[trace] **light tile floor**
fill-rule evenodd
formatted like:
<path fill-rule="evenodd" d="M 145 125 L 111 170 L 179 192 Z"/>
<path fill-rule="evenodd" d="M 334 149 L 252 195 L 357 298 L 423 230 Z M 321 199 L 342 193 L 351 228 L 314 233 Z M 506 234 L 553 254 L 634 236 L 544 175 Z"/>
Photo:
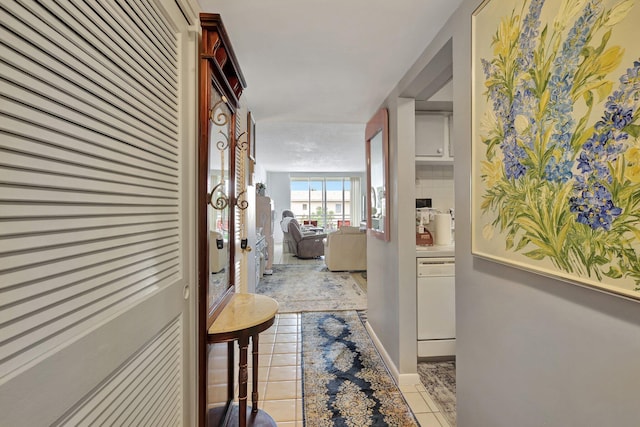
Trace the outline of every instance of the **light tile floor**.
<path fill-rule="evenodd" d="M 277 316 L 273 326 L 259 335 L 259 407 L 271 415 L 280 427 L 303 427 L 301 355 L 301 315 L 297 313 L 284 313 Z M 402 385 L 400 389 L 422 427 L 450 427 L 422 384 Z M 274 249 L 274 264 L 307 263 L 311 262 L 322 263 L 324 259 L 312 260 L 300 260 L 282 251 L 282 243 L 276 243 Z M 253 386 L 249 384 L 249 397 Z M 251 369 L 251 357 L 249 365 Z"/>
<path fill-rule="evenodd" d="M 260 353 L 259 382 L 259 399 L 258 406 L 272 416 L 279 426 L 288 427 L 303 427 L 301 352 L 301 315 L 297 313 L 285 313 L 278 315 L 273 326 L 261 334 L 259 340 Z M 401 386 L 401 391 L 422 427 L 450 427 L 425 389 L 421 384 Z M 249 396 L 253 385 L 249 384 Z"/>

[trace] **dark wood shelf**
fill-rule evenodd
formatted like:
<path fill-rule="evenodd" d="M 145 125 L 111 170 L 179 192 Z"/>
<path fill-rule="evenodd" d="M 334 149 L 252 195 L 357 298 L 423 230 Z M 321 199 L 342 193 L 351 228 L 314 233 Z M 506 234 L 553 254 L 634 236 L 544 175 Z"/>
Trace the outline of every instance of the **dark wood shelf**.
<path fill-rule="evenodd" d="M 222 86 L 221 91 L 236 108 L 239 106 L 239 100 L 243 91 L 246 87 L 246 82 L 242 73 L 238 62 L 219 14 L 214 14 L 202 13 L 200 16 L 201 26 L 205 35 L 202 40 L 201 58 L 206 59 L 210 59 L 212 64 L 212 70 L 215 77 Z"/>

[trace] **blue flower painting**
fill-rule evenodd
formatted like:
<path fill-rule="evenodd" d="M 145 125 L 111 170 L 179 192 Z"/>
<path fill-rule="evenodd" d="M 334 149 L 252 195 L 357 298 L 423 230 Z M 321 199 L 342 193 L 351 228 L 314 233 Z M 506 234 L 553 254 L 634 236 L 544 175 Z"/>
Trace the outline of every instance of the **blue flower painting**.
<path fill-rule="evenodd" d="M 636 41 L 640 38 L 640 1 L 629 0 L 487 0 L 475 13 L 473 19 L 473 158 L 472 245 L 474 254 L 592 286 L 640 300 L 640 47 Z"/>

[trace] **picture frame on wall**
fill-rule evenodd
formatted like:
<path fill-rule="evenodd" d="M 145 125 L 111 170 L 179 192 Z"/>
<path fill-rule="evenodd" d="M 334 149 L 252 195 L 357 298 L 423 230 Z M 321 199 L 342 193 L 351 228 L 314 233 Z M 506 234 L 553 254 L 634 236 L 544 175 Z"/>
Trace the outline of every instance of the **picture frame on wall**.
<path fill-rule="evenodd" d="M 634 41 L 640 16 L 640 7 L 629 0 L 575 1 L 504 0 L 487 0 L 472 14 L 472 255 L 635 300 L 640 301 L 640 49 Z"/>
<path fill-rule="evenodd" d="M 256 162 L 256 152 L 255 129 L 255 120 L 252 112 L 250 110 L 247 114 L 247 133 L 248 131 L 247 139 L 249 146 L 247 152 L 248 152 L 248 156 L 254 166 Z"/>

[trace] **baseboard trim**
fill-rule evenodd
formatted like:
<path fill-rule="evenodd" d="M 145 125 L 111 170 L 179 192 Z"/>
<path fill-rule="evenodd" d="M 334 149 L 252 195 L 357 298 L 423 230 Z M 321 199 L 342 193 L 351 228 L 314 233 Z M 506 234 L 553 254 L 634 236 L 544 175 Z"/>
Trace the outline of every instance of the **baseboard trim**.
<path fill-rule="evenodd" d="M 398 386 L 420 384 L 420 378 L 417 373 L 407 374 L 401 374 L 384 347 L 371 327 L 369 322 L 365 322 L 365 327 L 371 338 L 373 343 L 391 374 L 394 380 Z"/>

